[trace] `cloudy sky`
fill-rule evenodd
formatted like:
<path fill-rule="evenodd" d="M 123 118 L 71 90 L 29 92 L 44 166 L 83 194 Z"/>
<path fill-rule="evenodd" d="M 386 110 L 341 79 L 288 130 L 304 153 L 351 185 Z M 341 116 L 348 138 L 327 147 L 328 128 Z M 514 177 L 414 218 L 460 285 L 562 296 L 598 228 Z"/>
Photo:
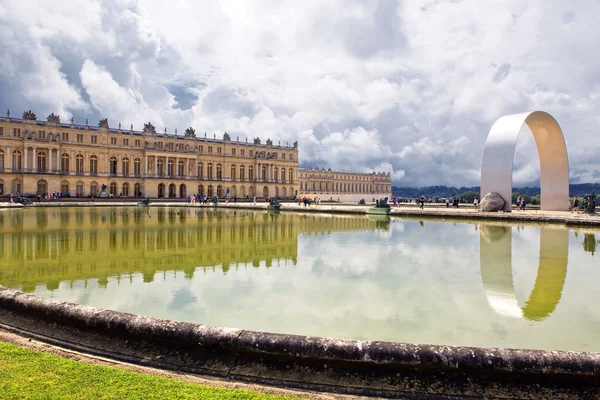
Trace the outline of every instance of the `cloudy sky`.
<path fill-rule="evenodd" d="M 301 165 L 347 170 L 392 172 L 393 183 L 400 186 L 451 185 L 478 185 L 484 141 L 493 122 L 502 115 L 539 109 L 551 112 L 562 126 L 568 144 L 572 183 L 600 181 L 600 51 L 600 1 L 520 0 L 409 1 L 379 0 L 231 0 L 207 1 L 177 0 L 63 0 L 59 2 L 24 0 L 0 0 L 0 110 L 11 109 L 14 117 L 31 108 L 42 119 L 53 111 L 67 121 L 72 115 L 81 123 L 107 117 L 112 126 L 122 123 L 140 130 L 146 120 L 172 133 L 192 125 L 200 135 L 227 132 L 243 140 L 257 136 L 277 142 L 299 142 Z M 535 183 L 539 173 L 536 149 L 529 134 L 519 138 L 514 184 Z"/>

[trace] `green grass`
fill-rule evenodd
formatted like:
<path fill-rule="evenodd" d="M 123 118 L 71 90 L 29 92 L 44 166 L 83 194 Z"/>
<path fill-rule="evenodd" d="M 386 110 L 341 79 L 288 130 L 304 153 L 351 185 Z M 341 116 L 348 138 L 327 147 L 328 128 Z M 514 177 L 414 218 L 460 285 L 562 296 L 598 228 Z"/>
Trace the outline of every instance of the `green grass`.
<path fill-rule="evenodd" d="M 112 367 L 94 365 L 24 348 L 0 341 L 0 399 L 204 399 L 248 399 L 257 400 L 292 399 L 292 397 L 278 396 L 244 390 L 217 388 L 155 376 L 142 374 Z"/>

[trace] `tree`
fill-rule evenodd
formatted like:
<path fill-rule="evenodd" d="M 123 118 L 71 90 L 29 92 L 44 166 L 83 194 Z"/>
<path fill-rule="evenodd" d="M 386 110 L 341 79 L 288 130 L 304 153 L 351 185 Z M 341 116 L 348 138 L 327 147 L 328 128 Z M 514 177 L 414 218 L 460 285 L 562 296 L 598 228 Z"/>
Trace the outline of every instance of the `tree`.
<path fill-rule="evenodd" d="M 479 199 L 479 193 L 474 191 L 466 191 L 458 195 L 461 200 L 468 203 L 472 203 L 476 197 L 477 198 Z"/>

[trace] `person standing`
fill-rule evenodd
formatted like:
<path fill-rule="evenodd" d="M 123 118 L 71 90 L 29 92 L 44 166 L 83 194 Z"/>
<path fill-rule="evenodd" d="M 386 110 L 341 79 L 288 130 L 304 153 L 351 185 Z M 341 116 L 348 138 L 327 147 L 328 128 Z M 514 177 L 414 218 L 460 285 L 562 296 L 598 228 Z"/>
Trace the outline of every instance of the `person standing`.
<path fill-rule="evenodd" d="M 579 212 L 579 201 L 578 196 L 576 196 L 573 202 L 573 207 L 571 212 Z"/>
<path fill-rule="evenodd" d="M 423 194 L 419 199 L 420 207 L 420 209 L 424 209 L 425 198 Z"/>

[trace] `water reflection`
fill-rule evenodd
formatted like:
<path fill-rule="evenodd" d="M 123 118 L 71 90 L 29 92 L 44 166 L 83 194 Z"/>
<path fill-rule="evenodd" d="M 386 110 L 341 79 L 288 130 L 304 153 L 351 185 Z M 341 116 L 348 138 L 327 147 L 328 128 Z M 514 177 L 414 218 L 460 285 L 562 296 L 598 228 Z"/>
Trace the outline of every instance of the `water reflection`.
<path fill-rule="evenodd" d="M 485 225 L 480 226 L 480 263 L 481 273 L 486 295 L 490 306 L 499 313 L 504 315 L 536 321 L 544 320 L 554 311 L 560 300 L 567 273 L 568 255 L 568 233 L 567 229 L 548 228 L 544 227 L 540 229 L 540 243 L 539 264 L 534 286 L 527 300 L 523 306 L 519 306 L 513 283 L 512 252 L 512 230 L 510 226 Z"/>
<path fill-rule="evenodd" d="M 593 257 L 596 250 L 596 246 L 597 242 L 594 234 L 584 234 L 584 238 L 583 245 L 584 251 L 591 253 Z"/>
<path fill-rule="evenodd" d="M 0 214 L 0 284 L 32 292 L 40 282 L 53 291 L 63 281 L 97 279 L 101 287 L 105 287 L 109 276 L 131 280 L 134 273 L 141 273 L 145 283 L 153 282 L 156 272 L 181 271 L 187 279 L 192 279 L 197 269 L 204 271 L 222 271 L 225 275 L 232 269 L 279 265 L 297 265 L 298 236 L 302 234 L 319 234 L 351 230 L 369 230 L 382 229 L 382 223 L 389 228 L 389 221 L 372 221 L 365 218 L 350 218 L 316 215 L 264 212 L 157 208 L 151 210 L 151 216 L 146 209 L 107 208 L 103 209 L 37 209 Z"/>

